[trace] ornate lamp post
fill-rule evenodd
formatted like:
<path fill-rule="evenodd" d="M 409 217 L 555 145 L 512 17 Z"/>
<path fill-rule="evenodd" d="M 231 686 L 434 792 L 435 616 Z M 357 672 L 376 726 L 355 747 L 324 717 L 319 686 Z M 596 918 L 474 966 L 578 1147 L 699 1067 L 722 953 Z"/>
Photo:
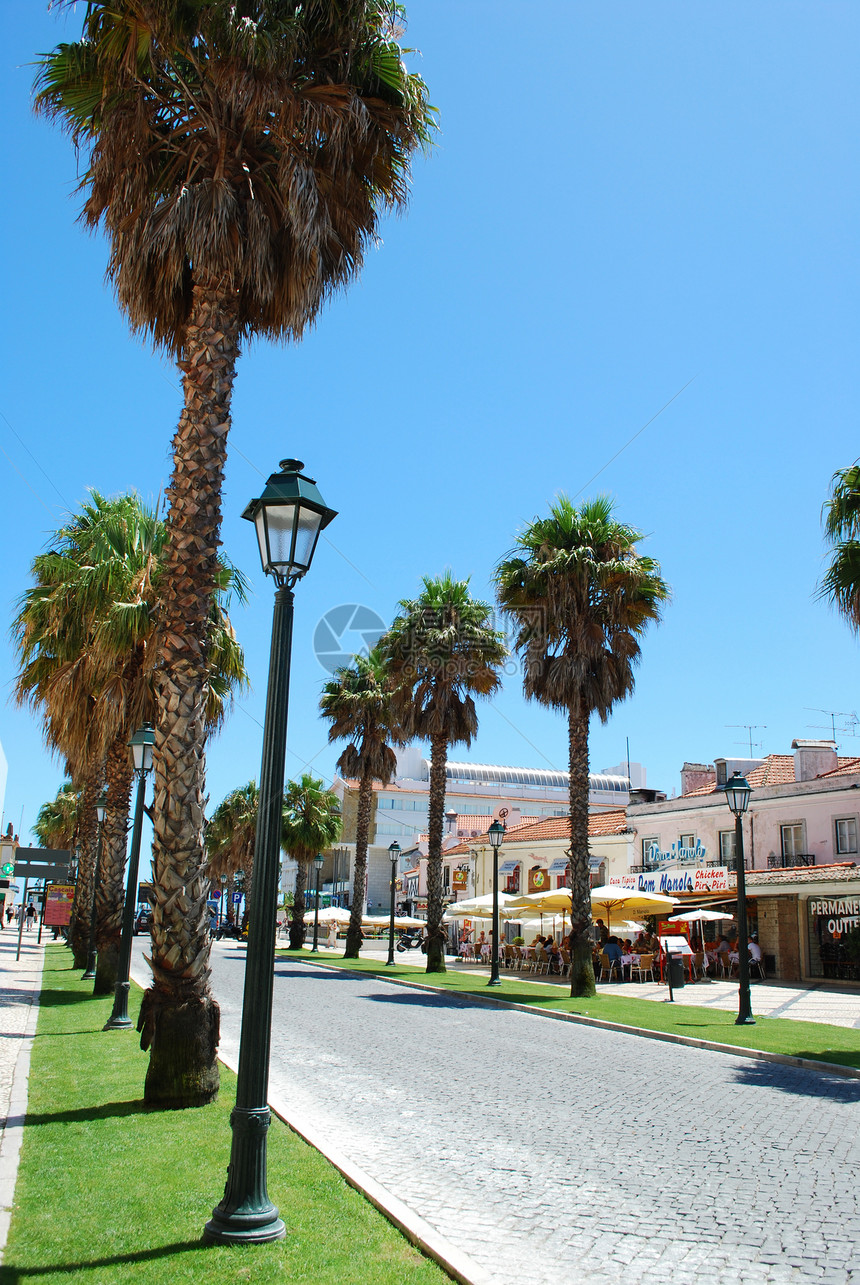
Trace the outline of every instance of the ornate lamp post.
<path fill-rule="evenodd" d="M 324 858 L 322 853 L 318 853 L 314 860 L 314 864 L 316 873 L 315 894 L 315 903 L 314 926 L 312 953 L 318 953 L 319 904 L 320 892 L 320 878 L 324 862 Z"/>
<path fill-rule="evenodd" d="M 492 917 L 491 972 L 488 986 L 500 986 L 499 964 L 499 853 L 505 834 L 505 825 L 496 819 L 490 826 L 488 833 L 493 852 L 493 892 Z"/>
<path fill-rule="evenodd" d="M 97 798 L 95 806 L 98 825 L 98 839 L 93 884 L 93 892 L 90 919 L 87 968 L 81 980 L 94 980 L 96 975 L 97 954 L 95 942 L 96 930 L 96 901 L 100 883 L 102 851 L 103 843 L 103 825 L 106 813 L 107 797 L 107 791 L 105 788 Z"/>
<path fill-rule="evenodd" d="M 137 899 L 138 873 L 146 777 L 152 766 L 154 731 L 152 723 L 146 723 L 134 733 L 129 742 L 133 757 L 134 771 L 138 779 L 131 845 L 129 854 L 127 883 L 123 914 L 121 937 L 113 1011 L 103 1030 L 130 1029 L 132 1025 L 128 1015 L 128 999 L 130 987 L 130 964 Z"/>
<path fill-rule="evenodd" d="M 239 1058 L 236 1105 L 231 1115 L 232 1138 L 231 1155 L 224 1195 L 203 1232 L 207 1240 L 232 1243 L 263 1242 L 284 1238 L 285 1227 L 267 1193 L 267 1133 L 270 1122 L 268 1087 L 278 875 L 279 871 L 293 610 L 293 586 L 310 568 L 319 535 L 337 514 L 326 506 L 314 481 L 303 474 L 300 460 L 282 460 L 279 472 L 269 477 L 262 496 L 248 504 L 242 516 L 255 523 L 263 571 L 275 578 L 276 588 L 265 720 Z"/>
<path fill-rule="evenodd" d="M 401 847 L 396 840 L 388 848 L 391 866 L 390 889 L 390 906 L 388 956 L 385 966 L 391 966 L 395 965 L 394 950 L 394 944 L 395 892 L 396 878 L 399 859 L 401 854 Z"/>
<path fill-rule="evenodd" d="M 742 818 L 748 807 L 752 788 L 744 776 L 736 771 L 725 787 L 726 801 L 735 818 L 735 856 L 737 887 L 738 923 L 739 1012 L 735 1024 L 756 1024 L 751 1009 L 751 1002 L 745 881 L 745 875 Z"/>

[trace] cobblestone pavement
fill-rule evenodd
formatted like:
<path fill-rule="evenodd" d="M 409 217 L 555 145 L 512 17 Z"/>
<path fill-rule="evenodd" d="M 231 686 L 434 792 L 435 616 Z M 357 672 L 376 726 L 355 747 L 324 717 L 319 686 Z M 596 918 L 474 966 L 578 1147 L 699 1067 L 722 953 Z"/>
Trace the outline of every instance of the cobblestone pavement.
<path fill-rule="evenodd" d="M 382 981 L 280 960 L 276 962 L 271 1088 L 332 1139 L 333 1143 L 498 1279 L 540 1285 L 571 1275 L 592 1285 L 614 1285 L 621 1279 L 684 1282 L 860 1282 L 860 1082 L 566 1023 L 387 985 Z M 213 952 L 213 983 L 222 1008 L 223 1047 L 236 1054 L 245 950 L 220 942 Z"/>

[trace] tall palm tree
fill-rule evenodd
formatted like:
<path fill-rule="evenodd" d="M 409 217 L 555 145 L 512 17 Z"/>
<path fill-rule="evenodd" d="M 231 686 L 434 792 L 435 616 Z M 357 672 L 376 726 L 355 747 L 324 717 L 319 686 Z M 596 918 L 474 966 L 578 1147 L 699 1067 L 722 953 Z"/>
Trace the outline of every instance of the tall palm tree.
<path fill-rule="evenodd" d="M 88 0 L 81 41 L 61 45 L 40 60 L 35 108 L 61 121 L 84 156 L 85 223 L 103 227 L 110 240 L 109 274 L 132 327 L 177 356 L 183 378 L 184 406 L 174 440 L 168 524 L 170 537 L 159 664 L 154 843 L 155 881 L 174 910 L 168 952 L 161 956 L 158 1005 L 153 1007 L 146 1100 L 188 1105 L 208 1101 L 216 1072 L 218 1012 L 208 987 L 208 935 L 203 891 L 207 650 L 221 516 L 221 495 L 235 366 L 243 338 L 298 339 L 329 296 L 355 278 L 383 211 L 406 205 L 411 153 L 429 142 L 434 120 L 423 80 L 405 71 L 398 42 L 404 11 L 392 0 L 212 0 L 208 3 L 168 4 L 147 0 Z"/>
<path fill-rule="evenodd" d="M 352 665 L 340 668 L 325 686 L 320 703 L 323 714 L 330 720 L 329 741 L 348 740 L 348 744 L 336 762 L 337 769 L 346 779 L 355 779 L 359 781 L 352 905 L 344 958 L 358 958 L 362 941 L 361 922 L 366 904 L 368 839 L 372 809 L 372 789 L 374 780 L 387 785 L 396 772 L 396 755 L 391 745 L 404 745 L 405 739 L 392 705 L 392 684 L 387 664 L 378 646 L 366 656 L 356 655 Z"/>
<path fill-rule="evenodd" d="M 32 565 L 34 584 L 20 599 L 13 629 L 21 663 L 15 689 L 18 700 L 41 710 L 49 744 L 76 767 L 76 779 L 82 780 L 81 856 L 71 941 L 77 962 L 86 963 L 95 851 L 94 796 L 104 776 L 108 790 L 100 880 L 96 906 L 98 963 L 94 993 L 110 993 L 114 987 L 119 952 L 132 769 L 127 744 L 131 731 L 153 717 L 155 706 L 154 673 L 167 536 L 164 522 L 133 493 L 109 498 L 92 491 L 90 500 L 54 535 L 51 550 L 36 557 Z M 233 690 L 247 684 L 243 656 L 225 610 L 231 593 L 244 594 L 244 579 L 225 563 L 218 563 L 219 596 L 213 605 L 208 720 L 213 729 L 222 723 Z"/>
<path fill-rule="evenodd" d="M 519 533 L 514 550 L 496 569 L 498 600 L 516 627 L 515 649 L 524 656 L 524 694 L 550 707 L 568 713 L 571 901 L 571 995 L 580 996 L 595 993 L 589 928 L 591 920 L 588 842 L 589 772 L 588 741 L 590 715 L 596 713 L 605 724 L 615 703 L 633 692 L 633 669 L 640 656 L 640 640 L 649 623 L 658 621 L 669 592 L 656 561 L 637 552 L 642 533 L 614 518 L 612 499 L 602 495 L 577 507 L 561 494 L 545 518 L 536 518 Z"/>
<path fill-rule="evenodd" d="M 48 849 L 73 850 L 75 843 L 78 826 L 78 816 L 80 805 L 80 793 L 71 781 L 65 781 L 54 798 L 41 806 L 32 830 L 40 846 Z"/>
<path fill-rule="evenodd" d="M 253 877 L 253 863 L 256 838 L 259 792 L 256 782 L 252 781 L 229 792 L 207 820 L 205 835 L 209 878 L 216 879 L 228 878 L 241 869 L 244 876 L 244 891 L 247 905 L 249 901 Z"/>
<path fill-rule="evenodd" d="M 448 747 L 458 744 L 470 745 L 479 725 L 474 697 L 489 697 L 501 686 L 500 671 L 507 655 L 502 634 L 493 628 L 491 604 L 471 598 L 468 580 L 456 581 L 449 571 L 437 578 L 425 577 L 419 597 L 400 601 L 398 616 L 379 644 L 388 661 L 395 688 L 394 705 L 406 737 L 428 741 L 431 748 L 428 851 L 427 972 L 445 972 L 443 916 L 442 849 Z"/>
<path fill-rule="evenodd" d="M 284 792 L 283 848 L 297 861 L 296 889 L 291 914 L 289 941 L 290 949 L 301 949 L 305 935 L 304 917 L 308 867 L 318 853 L 323 853 L 337 842 L 341 835 L 342 823 L 339 801 L 332 791 L 325 788 L 323 782 L 306 773 L 296 782 L 290 780 Z"/>
<path fill-rule="evenodd" d="M 855 632 L 860 632 L 860 460 L 848 468 L 837 472 L 831 481 L 831 496 L 824 506 L 823 519 L 826 539 L 832 551 L 829 567 L 819 587 L 818 596 L 828 600 L 837 608 Z"/>

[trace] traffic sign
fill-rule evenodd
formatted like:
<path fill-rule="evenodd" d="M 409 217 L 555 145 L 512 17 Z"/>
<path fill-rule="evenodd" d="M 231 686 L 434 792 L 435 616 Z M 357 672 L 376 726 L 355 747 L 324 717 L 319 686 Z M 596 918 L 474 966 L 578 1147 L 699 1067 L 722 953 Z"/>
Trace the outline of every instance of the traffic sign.
<path fill-rule="evenodd" d="M 234 892 L 232 896 L 232 900 L 234 904 L 238 904 L 241 900 L 242 894 L 238 892 Z"/>
<path fill-rule="evenodd" d="M 11 876 L 14 872 L 14 863 L 5 862 L 2 866 L 2 874 L 5 876 Z"/>

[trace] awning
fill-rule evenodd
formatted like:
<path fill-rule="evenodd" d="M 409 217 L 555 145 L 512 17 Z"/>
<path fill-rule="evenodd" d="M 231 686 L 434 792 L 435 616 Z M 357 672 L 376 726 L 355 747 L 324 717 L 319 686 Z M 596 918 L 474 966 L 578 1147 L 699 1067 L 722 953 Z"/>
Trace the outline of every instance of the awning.
<path fill-rule="evenodd" d="M 569 862 L 567 858 L 556 858 L 548 868 L 548 873 L 553 874 L 559 874 L 563 873 L 567 870 Z"/>
<path fill-rule="evenodd" d="M 604 859 L 597 857 L 589 857 L 589 871 L 592 873 L 596 873 L 604 863 Z"/>
<path fill-rule="evenodd" d="M 522 862 L 515 860 L 506 860 L 501 863 L 499 867 L 499 874 L 512 874 L 518 869 Z"/>

